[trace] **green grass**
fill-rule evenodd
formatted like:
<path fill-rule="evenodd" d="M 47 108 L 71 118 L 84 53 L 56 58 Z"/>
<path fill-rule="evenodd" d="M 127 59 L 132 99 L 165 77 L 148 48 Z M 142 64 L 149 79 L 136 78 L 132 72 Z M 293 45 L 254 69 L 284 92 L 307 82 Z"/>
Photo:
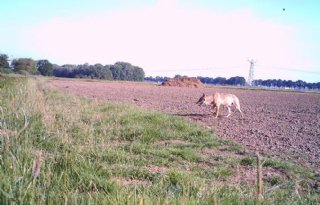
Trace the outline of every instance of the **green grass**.
<path fill-rule="evenodd" d="M 0 144 L 0 204 L 260 204 L 316 204 L 320 202 L 319 193 L 310 186 L 316 179 L 312 171 L 300 167 L 291 163 L 283 163 L 276 159 L 268 159 L 263 166 L 286 173 L 290 180 L 283 180 L 275 175 L 263 180 L 267 183 L 263 203 L 256 200 L 255 187 L 245 181 L 233 183 L 229 180 L 237 174 L 237 167 L 255 168 L 255 158 L 247 154 L 242 147 L 234 143 L 217 139 L 210 130 L 204 130 L 198 125 L 177 117 L 122 104 L 100 103 L 61 92 L 51 87 L 46 79 L 0 76 L 1 135 Z M 40 149 L 43 153 L 40 174 L 34 181 L 32 178 L 34 165 L 38 159 L 36 154 Z M 203 149 L 219 150 L 219 154 L 215 155 L 204 154 Z M 295 185 L 297 181 L 301 190 L 297 196 Z"/>
<path fill-rule="evenodd" d="M 246 157 L 242 159 L 241 158 L 240 165 L 247 166 L 252 166 L 253 165 L 255 160 L 254 159 L 253 157 Z"/>

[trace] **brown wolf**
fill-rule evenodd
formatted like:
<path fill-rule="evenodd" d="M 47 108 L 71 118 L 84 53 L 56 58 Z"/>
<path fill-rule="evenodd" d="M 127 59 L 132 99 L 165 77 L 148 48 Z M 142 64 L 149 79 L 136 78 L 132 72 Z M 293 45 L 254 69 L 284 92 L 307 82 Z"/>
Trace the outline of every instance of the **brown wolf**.
<path fill-rule="evenodd" d="M 209 105 L 213 105 L 213 109 L 216 110 L 216 118 L 218 117 L 219 113 L 220 106 L 223 105 L 227 107 L 228 109 L 228 115 L 225 117 L 229 117 L 231 114 L 231 107 L 233 104 L 240 113 L 242 118 L 243 118 L 243 114 L 240 108 L 240 103 L 238 97 L 232 94 L 216 93 L 213 94 L 215 95 L 207 95 L 203 94 L 198 101 L 197 104 L 200 106 L 204 104 Z"/>

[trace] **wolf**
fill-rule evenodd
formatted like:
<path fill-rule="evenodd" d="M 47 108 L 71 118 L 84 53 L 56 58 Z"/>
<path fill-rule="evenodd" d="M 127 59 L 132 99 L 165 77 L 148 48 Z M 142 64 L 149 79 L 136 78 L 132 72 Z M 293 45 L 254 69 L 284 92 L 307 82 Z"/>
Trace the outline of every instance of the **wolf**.
<path fill-rule="evenodd" d="M 203 94 L 200 98 L 196 104 L 197 104 L 200 106 L 204 104 L 207 105 L 213 105 L 213 109 L 216 113 L 215 117 L 217 118 L 219 114 L 219 110 L 221 105 L 222 105 L 226 106 L 228 110 L 228 115 L 225 117 L 229 117 L 231 114 L 231 107 L 233 104 L 240 113 L 242 118 L 244 117 L 244 116 L 240 108 L 240 104 L 239 100 L 237 96 L 232 94 L 220 93 L 217 92 L 212 95 L 207 95 L 203 93 Z"/>

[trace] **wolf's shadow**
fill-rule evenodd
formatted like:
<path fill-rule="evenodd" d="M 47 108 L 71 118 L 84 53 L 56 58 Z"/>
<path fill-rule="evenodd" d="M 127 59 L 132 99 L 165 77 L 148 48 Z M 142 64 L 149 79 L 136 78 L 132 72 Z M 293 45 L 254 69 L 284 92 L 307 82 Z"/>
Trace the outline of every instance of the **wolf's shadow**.
<path fill-rule="evenodd" d="M 191 113 L 181 114 L 177 113 L 172 115 L 174 115 L 174 116 L 189 117 L 207 117 L 210 115 L 208 114 L 203 114 L 195 113 Z"/>

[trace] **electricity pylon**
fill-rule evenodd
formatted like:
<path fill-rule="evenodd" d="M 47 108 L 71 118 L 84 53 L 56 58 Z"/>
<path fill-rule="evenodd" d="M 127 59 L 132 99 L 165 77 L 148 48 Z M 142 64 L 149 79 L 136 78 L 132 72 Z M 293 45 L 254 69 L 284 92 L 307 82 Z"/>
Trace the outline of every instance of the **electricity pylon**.
<path fill-rule="evenodd" d="M 247 83 L 249 86 L 253 86 L 254 74 L 254 66 L 255 62 L 252 58 L 251 60 L 248 59 L 249 64 L 250 62 L 249 74 L 248 78 Z"/>

